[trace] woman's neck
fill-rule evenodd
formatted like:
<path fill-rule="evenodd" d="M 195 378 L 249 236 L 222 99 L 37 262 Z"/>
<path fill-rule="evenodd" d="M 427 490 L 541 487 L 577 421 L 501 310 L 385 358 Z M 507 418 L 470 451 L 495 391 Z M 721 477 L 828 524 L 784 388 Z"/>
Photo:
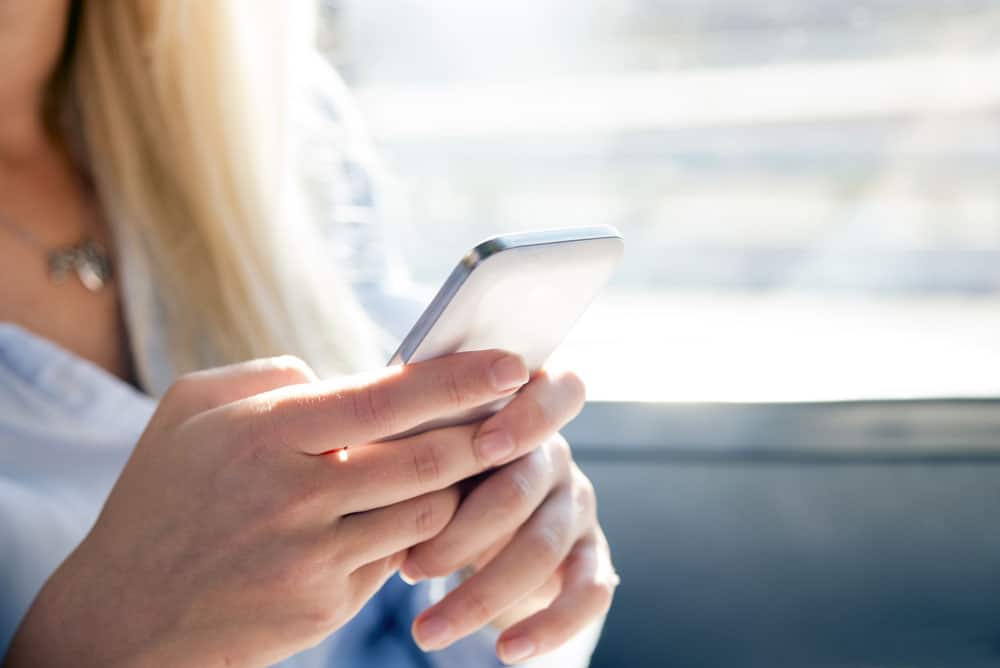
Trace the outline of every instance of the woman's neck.
<path fill-rule="evenodd" d="M 38 3 L 33 0 L 3 0 L 0 4 L 0 63 L 4 63 L 4 73 L 0 80 L 0 169 L 15 169 L 21 164 L 52 148 L 52 139 L 49 135 L 44 118 L 44 104 L 49 83 L 62 52 L 66 22 L 66 9 L 57 2 Z"/>
<path fill-rule="evenodd" d="M 16 171 L 42 154 L 53 149 L 52 141 L 41 114 L 33 110 L 18 109 L 10 110 L 0 105 L 0 117 L 3 121 L 0 125 L 0 176 L 5 172 Z"/>

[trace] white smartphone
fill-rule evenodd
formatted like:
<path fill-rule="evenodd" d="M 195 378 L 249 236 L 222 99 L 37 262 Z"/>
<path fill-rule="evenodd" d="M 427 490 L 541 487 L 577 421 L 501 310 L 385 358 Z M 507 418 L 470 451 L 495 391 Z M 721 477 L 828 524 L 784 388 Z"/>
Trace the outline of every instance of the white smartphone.
<path fill-rule="evenodd" d="M 390 364 L 418 362 L 457 352 L 491 349 L 502 349 L 522 355 L 532 372 L 540 369 L 610 278 L 624 251 L 624 242 L 620 233 L 610 225 L 546 230 L 498 236 L 483 241 L 462 258 L 390 360 Z M 449 416 L 421 426 L 410 433 L 477 420 L 496 411 L 511 398 L 473 410 Z"/>

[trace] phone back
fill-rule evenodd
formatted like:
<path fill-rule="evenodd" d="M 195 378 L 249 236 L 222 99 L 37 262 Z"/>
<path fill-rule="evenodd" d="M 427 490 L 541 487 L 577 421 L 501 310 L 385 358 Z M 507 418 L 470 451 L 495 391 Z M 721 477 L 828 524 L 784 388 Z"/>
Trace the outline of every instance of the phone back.
<path fill-rule="evenodd" d="M 609 279 L 623 253 L 623 240 L 613 227 L 597 227 L 547 231 L 498 237 L 482 243 L 467 255 L 452 273 L 390 362 L 417 362 L 456 352 L 490 349 L 502 349 L 522 355 L 531 371 L 539 369 L 572 328 Z M 471 421 L 498 409 L 497 405 L 490 406 L 421 428 Z"/>

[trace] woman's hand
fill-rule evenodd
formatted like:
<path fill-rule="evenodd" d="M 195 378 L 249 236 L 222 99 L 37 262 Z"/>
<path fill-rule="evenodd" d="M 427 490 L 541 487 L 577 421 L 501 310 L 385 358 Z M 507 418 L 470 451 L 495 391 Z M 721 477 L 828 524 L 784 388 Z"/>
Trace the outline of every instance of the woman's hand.
<path fill-rule="evenodd" d="M 89 535 L 48 581 L 21 626 L 7 657 L 7 666 L 266 665 L 315 644 L 349 620 L 401 564 L 408 548 L 438 534 L 450 521 L 460 498 L 455 484 L 500 462 L 499 452 L 462 437 L 468 428 L 443 429 L 388 443 L 375 442 L 455 411 L 481 405 L 513 393 L 529 379 L 522 360 L 496 351 L 455 355 L 374 374 L 320 382 L 303 363 L 287 358 L 260 361 L 188 375 L 175 384 L 162 400 Z M 522 456 L 533 443 L 525 441 L 504 457 Z"/>
<path fill-rule="evenodd" d="M 424 649 L 440 649 L 490 623 L 506 628 L 497 643 L 498 657 L 510 663 L 523 661 L 559 647 L 608 610 L 618 579 L 611 562 L 609 547 L 596 518 L 596 502 L 592 484 L 574 463 L 568 443 L 556 432 L 581 410 L 584 398 L 583 384 L 572 373 L 549 378 L 545 373 L 537 375 L 507 407 L 480 425 L 470 437 L 480 443 L 489 443 L 499 452 L 509 449 L 502 466 L 484 477 L 464 500 L 444 531 L 411 550 L 401 572 L 409 580 L 448 575 L 472 564 L 475 573 L 414 621 L 414 637 Z"/>

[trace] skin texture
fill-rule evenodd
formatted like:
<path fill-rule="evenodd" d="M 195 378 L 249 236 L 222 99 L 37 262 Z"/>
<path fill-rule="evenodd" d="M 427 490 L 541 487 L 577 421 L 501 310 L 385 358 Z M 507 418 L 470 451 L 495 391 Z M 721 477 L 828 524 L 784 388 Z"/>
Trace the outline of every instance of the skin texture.
<path fill-rule="evenodd" d="M 65 150 L 47 130 L 43 122 L 43 100 L 47 84 L 61 54 L 69 5 L 67 0 L 0 0 L 0 63 L 4 63 L 0 84 L 0 217 L 29 230 L 49 249 L 73 245 L 86 233 L 94 234 L 109 249 L 111 245 L 94 196 Z M 73 276 L 60 286 L 49 280 L 44 252 L 25 242 L 5 228 L 0 228 L 0 260 L 6 277 L 11 276 L 17 279 L 0 281 L 0 320 L 15 322 L 123 378 L 130 378 L 129 356 L 122 322 L 116 281 L 99 293 L 91 293 Z"/>
<path fill-rule="evenodd" d="M 608 607 L 615 582 L 606 547 L 594 517 L 593 490 L 573 465 L 564 441 L 552 435 L 581 408 L 582 386 L 573 375 L 529 378 L 522 360 L 498 350 L 463 354 L 365 375 L 322 382 L 297 358 L 261 360 L 184 376 L 165 395 L 111 494 L 92 532 L 47 582 L 16 637 L 6 661 L 12 666 L 103 665 L 267 665 L 316 643 L 348 621 L 408 557 L 430 572 L 482 547 L 506 542 L 495 557 L 416 622 L 416 636 L 429 648 L 438 648 L 506 613 L 525 619 L 504 632 L 497 651 L 510 660 L 510 642 L 528 638 L 535 653 L 553 649 Z M 499 414 L 480 424 L 441 429 L 389 442 L 378 441 L 442 415 L 509 395 L 524 390 Z M 561 592 L 547 608 L 516 609 L 518 604 L 555 578 L 561 580 Z M 486 449 L 484 436 L 500 428 L 508 434 L 514 449 L 505 455 Z M 527 520 L 494 527 L 482 505 L 500 506 Z M 423 632 L 432 617 L 447 620 L 449 636 L 429 641 Z M 479 483 L 461 503 L 460 483 L 486 472 Z M 435 548 L 438 539 L 461 547 L 453 553 Z M 331 451 L 349 446 L 347 458 Z M 60 644 L 46 642 L 58 629 Z"/>
<path fill-rule="evenodd" d="M 4 666 L 266 665 L 315 644 L 348 621 L 396 570 L 413 581 L 471 567 L 472 576 L 415 621 L 414 638 L 425 649 L 438 649 L 490 623 L 505 629 L 496 648 L 501 659 L 512 662 L 555 649 L 608 609 L 617 580 L 606 541 L 598 523 L 593 487 L 576 465 L 558 430 L 578 413 L 585 397 L 582 382 L 572 374 L 528 376 L 522 360 L 497 351 L 484 351 L 324 382 L 301 361 L 286 357 L 203 371 L 179 379 L 161 401 L 91 532 L 48 581 L 20 627 Z M 43 92 L 61 50 L 67 0 L 0 0 L 0 62 L 17 64 L 0 79 L 0 208 L 52 244 L 76 242 L 85 219 L 100 209 L 62 148 L 45 131 L 41 115 Z M 129 360 L 115 284 L 97 296 L 70 282 L 58 287 L 47 280 L 36 252 L 0 230 L 0 262 L 20 277 L 0 288 L 0 318 L 18 323 L 128 380 Z M 483 422 L 384 441 L 418 424 L 514 393 L 519 394 L 499 413 Z"/>

